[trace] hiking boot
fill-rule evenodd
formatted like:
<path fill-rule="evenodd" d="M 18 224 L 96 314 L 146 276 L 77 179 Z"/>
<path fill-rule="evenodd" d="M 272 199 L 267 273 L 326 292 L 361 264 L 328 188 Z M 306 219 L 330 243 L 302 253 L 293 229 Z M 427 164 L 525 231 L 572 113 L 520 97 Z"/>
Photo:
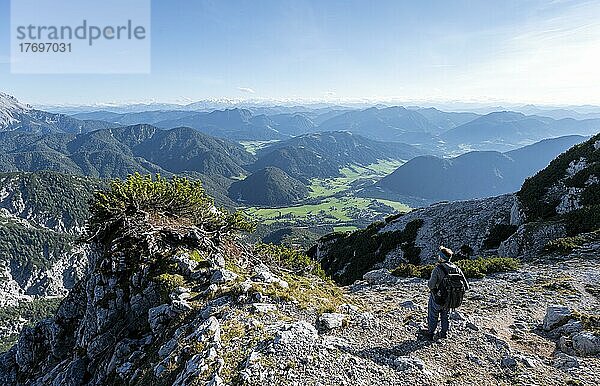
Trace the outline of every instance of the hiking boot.
<path fill-rule="evenodd" d="M 439 339 L 446 339 L 447 337 L 447 332 L 440 332 L 439 337 Z"/>

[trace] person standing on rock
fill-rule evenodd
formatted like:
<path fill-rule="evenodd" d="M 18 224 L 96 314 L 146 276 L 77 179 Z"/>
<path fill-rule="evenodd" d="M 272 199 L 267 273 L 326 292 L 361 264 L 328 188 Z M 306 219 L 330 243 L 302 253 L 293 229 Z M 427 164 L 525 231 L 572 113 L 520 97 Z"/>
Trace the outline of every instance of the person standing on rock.
<path fill-rule="evenodd" d="M 440 340 L 446 338 L 449 330 L 449 310 L 457 308 L 461 304 L 465 292 L 470 287 L 461 269 L 452 263 L 450 261 L 453 255 L 453 250 L 440 245 L 438 257 L 438 263 L 433 270 L 428 283 L 430 294 L 428 302 L 428 307 L 427 322 L 428 326 L 427 330 L 421 331 L 423 336 L 428 340 L 433 340 L 434 336 L 439 321 L 441 318 L 441 330 L 439 336 Z"/>

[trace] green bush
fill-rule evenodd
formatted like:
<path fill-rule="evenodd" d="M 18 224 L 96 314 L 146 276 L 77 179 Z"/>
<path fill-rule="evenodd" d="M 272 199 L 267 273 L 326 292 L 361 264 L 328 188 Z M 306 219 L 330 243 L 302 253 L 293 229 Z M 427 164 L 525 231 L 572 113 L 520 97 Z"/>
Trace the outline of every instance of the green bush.
<path fill-rule="evenodd" d="M 544 248 L 545 252 L 549 252 L 570 253 L 575 249 L 579 247 L 586 241 L 584 237 L 578 236 L 572 237 L 566 237 L 553 240 L 547 243 Z"/>
<path fill-rule="evenodd" d="M 95 194 L 92 208 L 92 220 L 98 222 L 142 211 L 148 211 L 168 217 L 179 217 L 205 219 L 203 218 L 214 219 L 218 214 L 211 211 L 212 201 L 205 193 L 200 181 L 191 181 L 186 178 L 173 177 L 170 181 L 158 175 L 154 178 L 149 175 L 143 176 L 137 173 L 124 180 L 112 180 L 109 191 L 102 191 Z"/>
<path fill-rule="evenodd" d="M 600 203 L 595 205 L 581 208 L 568 213 L 564 216 L 566 220 L 567 234 L 573 236 L 582 233 L 595 231 L 600 229 Z"/>
<path fill-rule="evenodd" d="M 513 258 L 495 257 L 484 258 L 480 257 L 472 260 L 460 260 L 455 263 L 463 272 L 466 278 L 481 278 L 488 274 L 499 272 L 504 272 L 517 270 L 520 264 L 518 260 Z M 426 279 L 430 277 L 431 273 L 435 266 L 430 265 L 401 264 L 391 272 L 394 276 L 403 277 L 420 277 Z"/>
<path fill-rule="evenodd" d="M 157 276 L 153 278 L 153 281 L 157 283 L 163 293 L 167 294 L 171 292 L 177 288 L 177 287 L 181 287 L 185 285 L 185 281 L 182 275 L 176 274 L 163 273 L 163 274 Z"/>
<path fill-rule="evenodd" d="M 419 277 L 424 279 L 428 279 L 431 275 L 434 265 L 418 265 L 407 263 L 409 264 L 401 263 L 395 270 L 391 271 L 392 275 L 399 277 Z"/>
<path fill-rule="evenodd" d="M 136 173 L 123 180 L 113 180 L 108 190 L 96 192 L 90 209 L 91 217 L 89 224 L 89 231 L 90 235 L 96 235 L 104 231 L 107 226 L 126 217 L 142 213 L 167 219 L 171 218 L 197 225 L 201 225 L 203 229 L 210 231 L 222 229 L 234 229 L 250 231 L 254 228 L 239 211 L 229 216 L 224 210 L 216 209 L 211 198 L 205 192 L 200 181 L 194 181 L 176 176 L 169 180 L 157 175 L 153 178 L 149 175 L 143 176 Z"/>
<path fill-rule="evenodd" d="M 264 261 L 269 264 L 289 270 L 295 273 L 310 273 L 318 276 L 322 278 L 327 278 L 327 276 L 319 263 L 303 253 L 297 250 L 281 245 L 259 243 L 255 245 L 255 252 L 261 255 Z"/>
<path fill-rule="evenodd" d="M 473 260 L 462 260 L 456 263 L 459 266 L 467 278 L 480 278 L 488 274 L 499 272 L 504 272 L 517 270 L 521 263 L 516 259 L 512 258 L 496 257 L 482 258 L 480 257 Z"/>

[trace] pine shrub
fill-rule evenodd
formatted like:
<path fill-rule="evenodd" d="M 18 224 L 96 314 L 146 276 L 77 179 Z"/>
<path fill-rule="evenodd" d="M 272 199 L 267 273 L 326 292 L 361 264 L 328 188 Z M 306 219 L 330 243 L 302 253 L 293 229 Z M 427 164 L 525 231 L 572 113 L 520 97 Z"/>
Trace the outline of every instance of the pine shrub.
<path fill-rule="evenodd" d="M 240 211 L 229 215 L 225 210 L 216 208 L 212 200 L 205 192 L 200 181 L 174 176 L 170 180 L 160 176 L 142 175 L 135 173 L 124 180 L 114 179 L 107 190 L 95 192 L 91 207 L 91 217 L 88 230 L 91 235 L 97 235 L 105 230 L 108 226 L 126 218 L 141 214 L 158 218 L 196 225 L 207 231 L 226 230 L 238 230 L 251 231 L 255 228 Z"/>
<path fill-rule="evenodd" d="M 457 266 L 461 269 L 467 278 L 481 278 L 488 274 L 499 272 L 505 272 L 517 270 L 520 264 L 518 260 L 513 258 L 497 257 L 484 258 L 480 257 L 472 260 L 466 259 L 455 262 Z M 435 265 L 425 265 L 401 264 L 391 272 L 394 276 L 401 277 L 418 277 L 426 279 L 430 277 Z"/>
<path fill-rule="evenodd" d="M 292 271 L 294 273 L 311 273 L 324 279 L 328 277 L 323 270 L 319 262 L 315 261 L 305 254 L 297 250 L 281 245 L 261 243 L 255 245 L 255 252 L 262 256 L 264 261 L 269 264 Z"/>

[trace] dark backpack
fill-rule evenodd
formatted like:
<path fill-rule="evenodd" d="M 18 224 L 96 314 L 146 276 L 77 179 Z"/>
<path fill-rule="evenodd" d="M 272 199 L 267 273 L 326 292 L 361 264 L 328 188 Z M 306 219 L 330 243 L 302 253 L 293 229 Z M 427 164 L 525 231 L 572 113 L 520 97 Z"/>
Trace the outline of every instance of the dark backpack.
<path fill-rule="evenodd" d="M 456 309 L 461 305 L 466 291 L 466 286 L 462 275 L 457 267 L 453 265 L 451 267 L 444 264 L 440 264 L 441 269 L 444 271 L 445 275 L 439 286 L 440 296 L 440 305 L 445 309 Z"/>

